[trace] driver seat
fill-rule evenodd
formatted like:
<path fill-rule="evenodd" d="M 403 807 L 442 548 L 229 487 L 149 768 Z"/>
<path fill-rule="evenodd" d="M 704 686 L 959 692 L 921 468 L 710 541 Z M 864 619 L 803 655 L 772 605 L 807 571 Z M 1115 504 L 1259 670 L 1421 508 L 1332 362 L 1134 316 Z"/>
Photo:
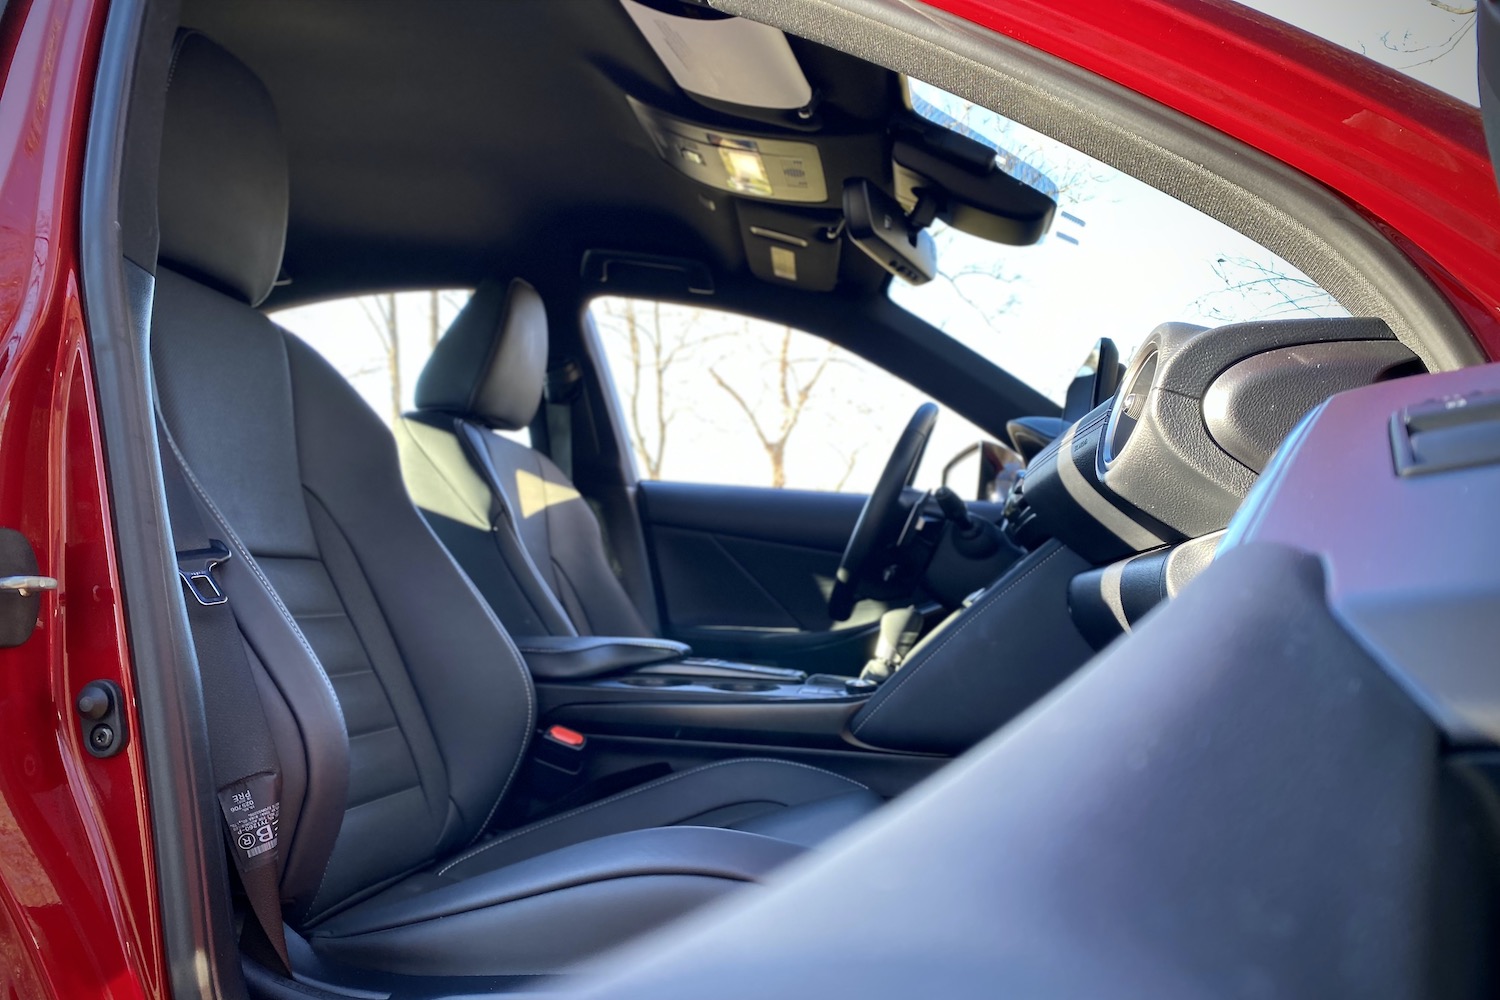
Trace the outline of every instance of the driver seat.
<path fill-rule="evenodd" d="M 483 282 L 440 340 L 420 376 L 415 391 L 416 411 L 405 416 L 395 428 L 405 481 L 414 502 L 511 633 L 522 636 L 604 636 L 646 638 L 656 636 L 610 566 L 599 524 L 592 510 L 564 472 L 546 456 L 497 432 L 524 430 L 532 421 L 542 400 L 550 336 L 543 301 L 532 285 L 518 279 Z"/>

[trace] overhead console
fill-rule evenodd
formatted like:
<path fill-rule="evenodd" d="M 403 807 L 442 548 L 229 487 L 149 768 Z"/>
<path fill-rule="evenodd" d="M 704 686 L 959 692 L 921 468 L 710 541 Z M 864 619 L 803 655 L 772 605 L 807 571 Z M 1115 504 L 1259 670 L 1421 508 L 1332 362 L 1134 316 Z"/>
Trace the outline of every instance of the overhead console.
<path fill-rule="evenodd" d="M 633 98 L 627 98 L 631 108 L 654 142 L 660 155 L 669 165 L 695 181 L 726 192 L 782 202 L 820 204 L 828 201 L 829 193 L 818 145 L 801 139 L 772 138 L 746 133 L 733 133 L 718 126 L 698 124 L 657 110 Z"/>
<path fill-rule="evenodd" d="M 896 73 L 866 66 L 874 76 L 853 87 L 843 73 L 816 73 L 826 53 L 807 42 L 795 50 L 781 31 L 710 9 L 696 0 L 620 0 L 677 88 L 667 90 L 638 81 L 621 81 L 631 108 L 664 163 L 705 189 L 704 205 L 712 212 L 732 208 L 751 272 L 761 279 L 813 291 L 829 291 L 839 282 L 843 245 L 854 245 L 881 269 L 917 285 L 937 274 L 935 246 L 927 230 L 936 220 L 982 239 L 1015 246 L 1035 244 L 1048 232 L 1056 210 L 1056 186 L 1041 173 L 930 106 L 915 111 Z M 809 59 L 810 75 L 798 60 L 798 52 Z"/>
<path fill-rule="evenodd" d="M 1222 530 L 1244 499 L 1266 460 L 1304 414 L 1334 393 L 1422 369 L 1419 362 L 1380 319 L 1317 318 L 1235 324 L 1214 329 L 1175 323 L 1159 326 L 1137 350 L 1113 398 L 1092 410 L 1032 460 L 1021 483 L 1026 515 L 1035 521 L 1034 532 L 1061 540 L 1099 565 Z"/>

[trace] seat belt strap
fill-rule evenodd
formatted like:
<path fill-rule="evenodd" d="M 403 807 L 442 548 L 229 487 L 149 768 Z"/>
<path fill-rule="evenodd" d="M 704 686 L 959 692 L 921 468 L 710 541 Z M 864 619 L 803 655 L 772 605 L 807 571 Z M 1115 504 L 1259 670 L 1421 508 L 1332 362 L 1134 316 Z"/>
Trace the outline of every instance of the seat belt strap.
<path fill-rule="evenodd" d="M 214 569 L 232 556 L 227 544 L 208 535 L 208 521 L 171 448 L 161 449 L 170 521 L 199 669 L 213 774 L 228 848 L 261 936 L 275 958 L 266 963 L 291 974 L 280 900 L 279 823 L 282 778 L 278 758 L 242 638 L 227 597 L 214 576 Z M 247 921 L 242 945 L 257 958 L 271 959 L 253 938 L 251 922 Z"/>
<path fill-rule="evenodd" d="M 568 479 L 573 479 L 573 443 L 574 407 L 582 395 L 582 370 L 576 361 L 569 358 L 547 372 L 544 391 L 546 403 L 545 411 L 549 457 Z"/>

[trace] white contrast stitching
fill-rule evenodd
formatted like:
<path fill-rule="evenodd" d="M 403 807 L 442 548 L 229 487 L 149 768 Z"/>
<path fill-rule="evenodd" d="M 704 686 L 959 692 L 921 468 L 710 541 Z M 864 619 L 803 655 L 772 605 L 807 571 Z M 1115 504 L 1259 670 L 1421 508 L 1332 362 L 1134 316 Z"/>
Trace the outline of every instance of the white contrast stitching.
<path fill-rule="evenodd" d="M 177 460 L 179 469 L 201 499 L 239 554 L 245 565 L 250 568 L 315 666 L 319 677 L 323 682 L 339 721 L 347 736 L 347 725 L 343 718 L 341 704 L 323 666 L 296 622 L 249 551 L 197 478 L 177 444 L 165 419 L 158 414 L 160 430 Z M 307 906 L 307 914 L 314 913 L 328 876 L 334 851 L 330 850 L 317 887 Z"/>
<path fill-rule="evenodd" d="M 521 731 L 515 759 L 511 771 L 484 820 L 470 840 L 471 845 L 484 834 L 520 769 L 535 721 L 536 715 L 531 675 L 524 658 L 488 603 L 479 592 L 472 581 L 426 523 L 419 515 L 418 519 L 427 529 L 432 542 L 448 559 L 451 566 L 468 589 L 476 603 L 487 617 L 509 650 L 512 662 L 522 679 L 522 687 L 527 703 L 527 721 Z"/>
<path fill-rule="evenodd" d="M 571 649 L 563 646 L 553 647 L 542 647 L 519 645 L 518 648 L 523 652 L 535 653 L 544 655 L 582 653 L 613 645 L 618 645 L 630 649 L 647 649 L 660 652 L 685 655 L 680 648 L 654 644 L 643 641 L 633 641 L 620 642 L 613 639 L 605 642 L 588 644 L 579 649 Z"/>
<path fill-rule="evenodd" d="M 473 848 L 449 862 L 435 872 L 439 876 L 491 848 L 513 839 L 533 832 L 560 821 L 578 816 L 600 807 L 617 802 L 682 778 L 701 773 L 720 767 L 748 763 L 769 763 L 805 769 L 837 778 L 860 789 L 869 790 L 863 783 L 815 766 L 772 758 L 736 758 L 729 760 L 716 762 L 666 776 L 571 811 L 565 812 L 509 833 Z"/>
<path fill-rule="evenodd" d="M 291 628 L 294 635 L 317 667 L 319 675 L 342 718 L 342 713 L 336 693 L 320 661 L 294 619 L 248 549 L 192 471 L 164 422 L 163 429 L 173 453 L 177 456 L 180 469 L 208 508 L 218 524 L 238 551 L 244 564 L 250 568 L 286 622 Z"/>

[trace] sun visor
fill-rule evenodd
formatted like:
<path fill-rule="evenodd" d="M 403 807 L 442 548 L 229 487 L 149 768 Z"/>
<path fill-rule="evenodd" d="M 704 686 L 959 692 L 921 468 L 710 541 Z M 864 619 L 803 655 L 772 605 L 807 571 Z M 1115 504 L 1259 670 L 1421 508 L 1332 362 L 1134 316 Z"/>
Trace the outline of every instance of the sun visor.
<path fill-rule="evenodd" d="M 682 6 L 683 14 L 668 13 L 638 0 L 620 1 L 676 83 L 688 93 L 715 101 L 747 107 L 781 110 L 800 109 L 812 102 L 812 90 L 782 31 L 766 25 L 702 8 Z"/>

